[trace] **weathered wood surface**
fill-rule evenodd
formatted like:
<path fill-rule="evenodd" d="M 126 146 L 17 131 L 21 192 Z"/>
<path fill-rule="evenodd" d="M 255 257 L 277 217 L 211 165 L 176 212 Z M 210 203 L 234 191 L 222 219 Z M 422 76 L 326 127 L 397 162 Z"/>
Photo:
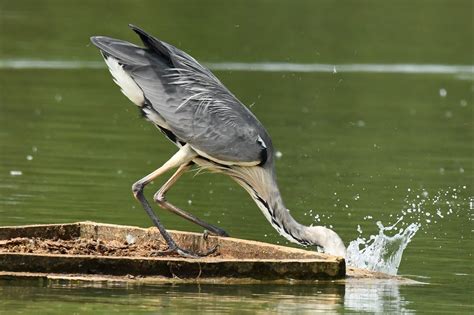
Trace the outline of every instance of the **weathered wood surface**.
<path fill-rule="evenodd" d="M 176 231 L 170 231 L 178 245 L 196 251 L 204 251 L 219 244 L 218 256 L 198 259 L 166 256 L 158 257 L 120 257 L 80 255 L 46 254 L 0 252 L 0 277 L 51 277 L 99 279 L 145 279 L 159 281 L 172 279 L 210 281 L 254 280 L 259 281 L 311 281 L 323 279 L 343 279 L 346 275 L 345 259 L 315 252 L 264 243 L 233 238 L 211 237 L 204 238 L 202 234 Z M 162 242 L 162 239 L 156 228 L 145 229 L 136 227 L 105 224 L 90 222 L 80 222 L 69 224 L 37 225 L 9 227 L 0 227 L 0 241 L 19 237 L 55 239 L 67 239 L 78 238 L 126 242 L 126 238 L 132 236 L 137 245 L 153 238 Z"/>

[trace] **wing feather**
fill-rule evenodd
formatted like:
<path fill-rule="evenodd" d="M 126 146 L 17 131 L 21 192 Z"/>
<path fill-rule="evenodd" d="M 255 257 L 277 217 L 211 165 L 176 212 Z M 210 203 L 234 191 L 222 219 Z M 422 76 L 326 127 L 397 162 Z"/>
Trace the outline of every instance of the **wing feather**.
<path fill-rule="evenodd" d="M 107 44 L 97 39 L 105 37 L 95 37 L 94 44 L 107 53 L 117 58 L 125 70 L 142 91 L 146 102 L 166 123 L 171 132 L 175 134 L 180 141 L 188 143 L 199 152 L 208 158 L 229 164 L 239 164 L 254 165 L 264 163 L 264 157 L 271 156 L 267 151 L 272 151 L 271 141 L 265 129 L 253 114 L 206 68 L 197 62 L 194 58 L 175 47 L 151 36 L 135 26 L 130 26 L 139 35 L 146 47 L 142 48 L 122 41 L 109 39 Z M 108 43 L 113 43 L 113 49 L 109 48 Z"/>

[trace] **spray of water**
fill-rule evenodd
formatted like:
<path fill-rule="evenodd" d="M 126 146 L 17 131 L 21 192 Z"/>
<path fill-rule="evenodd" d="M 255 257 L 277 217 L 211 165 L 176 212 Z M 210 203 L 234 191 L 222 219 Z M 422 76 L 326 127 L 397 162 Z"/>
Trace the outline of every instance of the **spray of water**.
<path fill-rule="evenodd" d="M 376 222 L 379 230 L 377 235 L 372 235 L 368 238 L 361 237 L 362 233 L 362 229 L 358 226 L 359 237 L 350 243 L 347 249 L 346 260 L 349 266 L 396 275 L 398 271 L 403 253 L 407 246 L 419 230 L 425 230 L 430 226 L 447 217 L 457 212 L 461 205 L 467 203 L 466 199 L 461 201 L 458 195 L 459 192 L 466 189 L 466 186 L 439 191 L 432 196 L 425 190 L 417 193 L 408 188 L 408 193 L 405 199 L 406 205 L 396 219 L 395 223 L 386 227 L 380 221 Z"/>
<path fill-rule="evenodd" d="M 347 254 L 346 259 L 349 266 L 396 275 L 400 264 L 403 252 L 420 227 L 418 223 L 412 223 L 405 229 L 400 229 L 398 233 L 392 236 L 386 235 L 386 231 L 391 231 L 395 229 L 397 224 L 403 219 L 403 217 L 393 225 L 385 228 L 380 221 L 376 222 L 379 229 L 378 235 L 373 235 L 367 240 L 363 238 L 358 238 L 350 243 L 347 249 Z"/>

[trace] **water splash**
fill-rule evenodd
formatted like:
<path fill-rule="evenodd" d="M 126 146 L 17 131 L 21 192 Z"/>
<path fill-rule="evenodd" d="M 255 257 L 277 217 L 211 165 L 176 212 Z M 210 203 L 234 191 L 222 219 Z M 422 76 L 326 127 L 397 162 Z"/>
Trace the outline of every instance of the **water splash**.
<path fill-rule="evenodd" d="M 398 233 L 392 236 L 385 235 L 386 231 L 396 230 L 396 226 L 403 218 L 402 216 L 399 221 L 393 225 L 385 228 L 380 221 L 376 222 L 380 232 L 376 236 L 372 235 L 368 240 L 360 237 L 350 243 L 347 249 L 347 254 L 346 258 L 349 266 L 386 273 L 392 275 L 396 275 L 400 264 L 403 252 L 420 227 L 419 223 L 411 223 L 406 229 L 400 228 Z"/>
<path fill-rule="evenodd" d="M 376 222 L 379 230 L 377 235 L 371 235 L 368 239 L 361 237 L 362 233 L 362 228 L 358 226 L 359 237 L 350 243 L 347 249 L 346 260 L 349 266 L 396 275 L 398 271 L 403 253 L 407 246 L 419 230 L 423 230 L 426 235 L 428 229 L 439 222 L 454 214 L 459 215 L 457 212 L 462 212 L 462 206 L 468 204 L 468 200 L 464 198 L 460 198 L 459 192 L 467 192 L 467 186 L 462 186 L 439 191 L 431 196 L 424 188 L 421 192 L 416 192 L 409 188 L 405 201 L 406 205 L 396 217 L 396 222 L 388 227 L 384 226 L 381 221 Z M 388 235 L 394 230 L 394 235 Z"/>

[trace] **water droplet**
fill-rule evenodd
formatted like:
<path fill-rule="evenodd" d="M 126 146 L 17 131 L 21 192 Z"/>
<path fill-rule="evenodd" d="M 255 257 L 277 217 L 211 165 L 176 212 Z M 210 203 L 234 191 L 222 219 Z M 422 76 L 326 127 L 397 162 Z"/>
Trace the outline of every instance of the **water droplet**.
<path fill-rule="evenodd" d="M 365 127 L 366 124 L 365 123 L 363 120 L 358 120 L 356 124 L 357 127 L 362 127 L 360 128 Z"/>
<path fill-rule="evenodd" d="M 33 156 L 32 155 L 28 155 L 27 154 L 26 159 L 29 161 L 33 160 Z"/>
<path fill-rule="evenodd" d="M 275 157 L 279 159 L 281 158 L 283 154 L 282 153 L 281 151 L 276 151 L 275 153 Z"/>
<path fill-rule="evenodd" d="M 21 176 L 23 174 L 22 171 L 18 170 L 11 170 L 10 173 L 11 176 Z"/>
<path fill-rule="evenodd" d="M 447 95 L 447 90 L 443 88 L 442 87 L 439 91 L 439 95 L 442 97 L 446 97 Z"/>

